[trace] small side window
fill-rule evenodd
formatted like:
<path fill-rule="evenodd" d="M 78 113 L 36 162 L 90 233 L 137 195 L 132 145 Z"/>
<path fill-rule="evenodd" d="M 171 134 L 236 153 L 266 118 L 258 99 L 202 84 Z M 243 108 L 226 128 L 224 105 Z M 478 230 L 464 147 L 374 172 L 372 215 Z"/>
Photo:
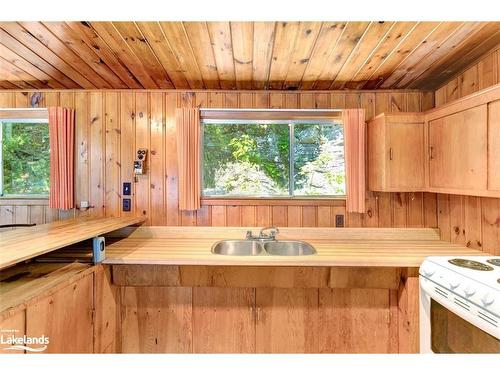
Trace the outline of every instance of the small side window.
<path fill-rule="evenodd" d="M 50 159 L 49 132 L 48 120 L 44 119 L 38 119 L 20 120 L 10 119 L 0 121 L 0 195 L 5 196 L 19 196 L 48 195 L 49 191 Z"/>

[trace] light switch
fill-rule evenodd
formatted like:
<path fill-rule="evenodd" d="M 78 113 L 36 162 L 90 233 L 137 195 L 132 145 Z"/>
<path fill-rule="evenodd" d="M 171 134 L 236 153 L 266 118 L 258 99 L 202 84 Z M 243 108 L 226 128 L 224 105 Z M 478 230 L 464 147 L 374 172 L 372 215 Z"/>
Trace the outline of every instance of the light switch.
<path fill-rule="evenodd" d="M 123 195 L 126 196 L 130 196 L 131 194 L 131 183 L 129 182 L 124 182 L 123 185 Z"/>

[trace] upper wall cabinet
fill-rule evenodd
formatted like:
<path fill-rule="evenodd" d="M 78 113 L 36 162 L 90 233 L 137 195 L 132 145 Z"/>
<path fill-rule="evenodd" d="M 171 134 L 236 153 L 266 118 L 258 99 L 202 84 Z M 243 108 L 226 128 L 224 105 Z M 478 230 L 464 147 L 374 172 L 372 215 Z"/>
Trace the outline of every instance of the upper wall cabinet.
<path fill-rule="evenodd" d="M 426 116 L 428 151 L 426 155 L 427 163 L 426 190 L 433 192 L 466 195 L 500 197 L 500 84 L 482 91 L 427 112 Z"/>
<path fill-rule="evenodd" d="M 398 113 L 382 114 L 372 119 L 368 125 L 368 184 L 371 191 L 405 192 L 420 191 L 477 196 L 500 197 L 500 84 L 423 113 Z"/>
<path fill-rule="evenodd" d="M 491 191 L 496 191 L 500 193 L 500 100 L 496 100 L 488 104 L 488 131 L 489 135 L 488 140 L 488 169 L 487 188 Z"/>
<path fill-rule="evenodd" d="M 400 192 L 423 191 L 425 187 L 424 168 L 424 117 L 422 113 L 395 113 L 393 114 L 381 114 L 370 121 L 368 125 L 368 182 L 370 191 L 395 191 Z"/>
<path fill-rule="evenodd" d="M 487 176 L 487 105 L 482 105 L 440 118 L 429 122 L 428 126 L 429 136 L 429 188 L 442 189 L 486 190 Z"/>

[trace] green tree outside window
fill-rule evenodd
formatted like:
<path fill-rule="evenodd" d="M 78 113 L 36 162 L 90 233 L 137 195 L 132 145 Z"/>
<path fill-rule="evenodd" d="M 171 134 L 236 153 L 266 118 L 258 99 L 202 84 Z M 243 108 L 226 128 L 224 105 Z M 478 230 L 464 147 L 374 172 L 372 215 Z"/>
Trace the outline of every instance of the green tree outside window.
<path fill-rule="evenodd" d="M 1 151 L 2 170 L 1 195 L 13 195 L 48 194 L 49 190 L 50 158 L 48 123 L 31 122 L 15 122 L 1 121 Z"/>
<path fill-rule="evenodd" d="M 211 122 L 203 123 L 203 195 L 208 196 L 253 196 L 260 197 L 283 196 L 336 196 L 345 194 L 345 176 L 343 131 L 341 123 L 263 123 L 253 122 L 249 123 Z M 293 143 L 289 137 L 293 133 Z"/>

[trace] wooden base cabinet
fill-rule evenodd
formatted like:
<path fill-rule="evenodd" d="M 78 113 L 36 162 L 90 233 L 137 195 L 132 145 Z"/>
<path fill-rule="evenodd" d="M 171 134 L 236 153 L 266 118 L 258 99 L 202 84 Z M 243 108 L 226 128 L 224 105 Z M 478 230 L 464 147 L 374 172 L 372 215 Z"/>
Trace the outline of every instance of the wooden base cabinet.
<path fill-rule="evenodd" d="M 256 293 L 256 353 L 318 353 L 318 289 L 311 289 L 257 288 Z"/>
<path fill-rule="evenodd" d="M 28 306 L 26 310 L 26 336 L 31 337 L 39 337 L 44 335 L 50 339 L 45 353 L 93 353 L 93 275 L 89 274 L 81 279 Z"/>
<path fill-rule="evenodd" d="M 396 114 L 381 114 L 370 121 L 368 125 L 368 183 L 370 191 L 393 192 L 406 192 L 423 191 L 425 186 L 424 169 L 424 118 L 422 113 L 398 113 Z"/>
<path fill-rule="evenodd" d="M 14 336 L 16 339 L 21 338 L 25 335 L 26 324 L 25 319 L 26 317 L 25 310 L 21 310 L 12 315 L 0 320 L 0 334 L 5 337 L 4 341 L 8 341 L 7 338 Z M 0 354 L 25 354 L 24 350 L 13 350 L 8 348 L 15 344 L 0 343 Z"/>
<path fill-rule="evenodd" d="M 319 352 L 324 353 L 398 353 L 398 345 L 397 316 L 395 312 L 397 301 L 390 298 L 392 291 L 384 289 L 319 289 Z"/>
<path fill-rule="evenodd" d="M 121 326 L 120 330 L 122 352 L 131 353 L 377 353 L 418 352 L 418 290 L 418 270 L 413 270 L 411 283 L 407 268 L 303 267 L 298 270 L 293 267 L 231 267 L 181 266 L 177 271 L 170 266 L 141 266 L 144 275 L 154 270 L 155 278 L 144 278 L 137 266 L 113 266 L 113 279 L 120 291 Z M 272 273 L 273 277 L 263 278 L 262 270 Z M 176 278 L 166 276 L 173 273 L 180 276 Z"/>
<path fill-rule="evenodd" d="M 192 351 L 192 288 L 172 287 L 123 287 L 121 291 L 121 353 L 188 353 Z"/>
<path fill-rule="evenodd" d="M 193 353 L 255 353 L 255 288 L 228 288 L 206 287 L 194 287 L 193 292 Z"/>

